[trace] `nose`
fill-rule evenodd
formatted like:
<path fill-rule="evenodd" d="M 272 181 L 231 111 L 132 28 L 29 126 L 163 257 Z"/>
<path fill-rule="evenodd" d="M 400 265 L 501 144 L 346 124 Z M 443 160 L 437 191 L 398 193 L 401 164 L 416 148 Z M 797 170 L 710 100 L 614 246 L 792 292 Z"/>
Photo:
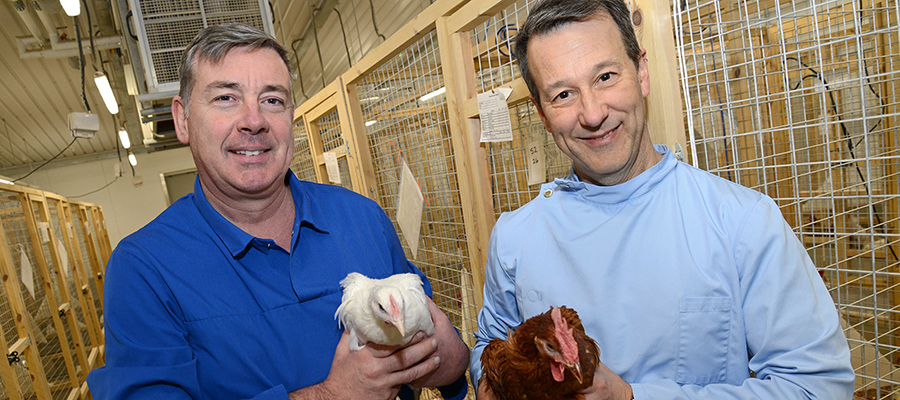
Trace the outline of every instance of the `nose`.
<path fill-rule="evenodd" d="M 598 129 L 608 116 L 608 106 L 607 101 L 602 94 L 592 90 L 588 90 L 583 93 L 581 97 L 581 112 L 579 116 L 579 121 L 584 128 L 591 129 Z"/>
<path fill-rule="evenodd" d="M 239 121 L 239 130 L 244 133 L 255 135 L 264 132 L 268 129 L 268 122 L 264 115 L 261 106 L 256 102 L 248 102 L 241 107 L 241 117 Z"/>

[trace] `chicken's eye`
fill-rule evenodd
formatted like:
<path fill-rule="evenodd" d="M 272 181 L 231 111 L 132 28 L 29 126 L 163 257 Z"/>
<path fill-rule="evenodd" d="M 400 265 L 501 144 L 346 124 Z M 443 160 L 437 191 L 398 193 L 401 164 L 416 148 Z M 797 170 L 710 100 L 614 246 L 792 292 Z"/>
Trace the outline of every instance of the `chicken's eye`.
<path fill-rule="evenodd" d="M 378 306 L 381 311 L 384 312 L 385 312 L 385 310 L 381 304 L 378 305 Z"/>

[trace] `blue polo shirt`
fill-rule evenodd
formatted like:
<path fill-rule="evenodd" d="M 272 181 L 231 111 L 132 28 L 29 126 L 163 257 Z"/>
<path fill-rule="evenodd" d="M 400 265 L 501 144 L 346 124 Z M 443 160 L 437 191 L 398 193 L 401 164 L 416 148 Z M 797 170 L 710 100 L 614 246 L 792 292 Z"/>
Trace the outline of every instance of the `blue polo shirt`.
<path fill-rule="evenodd" d="M 393 225 L 377 203 L 341 187 L 300 181 L 290 171 L 286 176 L 296 207 L 290 254 L 272 240 L 253 237 L 227 220 L 208 203 L 198 180 L 194 192 L 178 200 L 146 226 L 119 242 L 106 269 L 105 304 L 106 365 L 87 376 L 93 398 L 204 399 L 288 399 L 287 393 L 323 381 L 328 375 L 335 349 L 342 332 L 333 316 L 342 296 L 339 281 L 352 271 L 378 278 L 410 271 L 424 276 L 405 256 Z M 467 389 L 464 375 L 453 387 L 442 390 L 447 398 L 464 398 Z M 426 292 L 431 293 L 430 284 L 425 280 Z"/>

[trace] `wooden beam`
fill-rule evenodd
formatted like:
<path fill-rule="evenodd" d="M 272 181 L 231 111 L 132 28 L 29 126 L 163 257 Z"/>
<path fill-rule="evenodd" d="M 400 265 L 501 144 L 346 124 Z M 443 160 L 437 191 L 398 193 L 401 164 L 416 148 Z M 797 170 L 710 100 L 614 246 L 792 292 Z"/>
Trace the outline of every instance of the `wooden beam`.
<path fill-rule="evenodd" d="M 651 91 L 647 99 L 647 119 L 653 143 L 666 144 L 673 152 L 677 145 L 686 150 L 685 143 L 685 124 L 683 114 L 683 104 L 678 73 L 678 67 L 670 6 L 669 2 L 654 0 L 634 0 L 633 22 L 638 21 L 636 28 L 641 46 L 647 50 Z"/>
<path fill-rule="evenodd" d="M 485 148 L 479 145 L 480 129 L 478 121 L 465 117 L 465 102 L 476 96 L 475 74 L 471 51 L 472 47 L 469 32 L 459 32 L 449 29 L 449 18 L 440 18 L 437 23 L 438 37 L 443 74 L 445 78 L 449 125 L 457 174 L 457 179 L 461 201 L 469 261 L 468 267 L 471 271 L 476 309 L 480 309 L 483 301 L 484 267 L 487 261 L 487 253 L 491 230 L 495 222 L 491 192 L 490 178 Z"/>
<path fill-rule="evenodd" d="M 359 79 L 367 75 L 404 50 L 410 45 L 435 29 L 435 20 L 454 12 L 469 0 L 437 0 L 399 29 L 385 41 L 364 57 L 341 76 L 345 85 L 357 83 Z"/>

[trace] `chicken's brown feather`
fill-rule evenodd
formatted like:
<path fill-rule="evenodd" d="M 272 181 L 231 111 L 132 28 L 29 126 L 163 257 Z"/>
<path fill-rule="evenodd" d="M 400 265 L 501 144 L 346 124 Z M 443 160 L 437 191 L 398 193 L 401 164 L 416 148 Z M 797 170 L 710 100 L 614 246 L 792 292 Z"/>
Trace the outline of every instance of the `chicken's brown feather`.
<path fill-rule="evenodd" d="M 555 326 L 551 318 L 552 310 L 528 319 L 513 332 L 507 341 L 493 339 L 485 348 L 481 356 L 482 366 L 482 375 L 478 384 L 486 384 L 500 400 L 522 400 L 579 399 L 583 398 L 579 393 L 591 386 L 595 370 L 599 360 L 599 349 L 595 341 L 586 334 L 576 311 L 562 306 L 560 310 L 561 317 L 565 320 L 572 332 L 578 347 L 579 361 L 583 378 L 580 384 L 570 373 L 566 372 L 562 382 L 554 381 L 551 372 L 551 363 L 552 359 L 541 353 L 535 343 L 535 338 L 540 338 L 545 341 L 558 344 L 555 333 Z"/>

